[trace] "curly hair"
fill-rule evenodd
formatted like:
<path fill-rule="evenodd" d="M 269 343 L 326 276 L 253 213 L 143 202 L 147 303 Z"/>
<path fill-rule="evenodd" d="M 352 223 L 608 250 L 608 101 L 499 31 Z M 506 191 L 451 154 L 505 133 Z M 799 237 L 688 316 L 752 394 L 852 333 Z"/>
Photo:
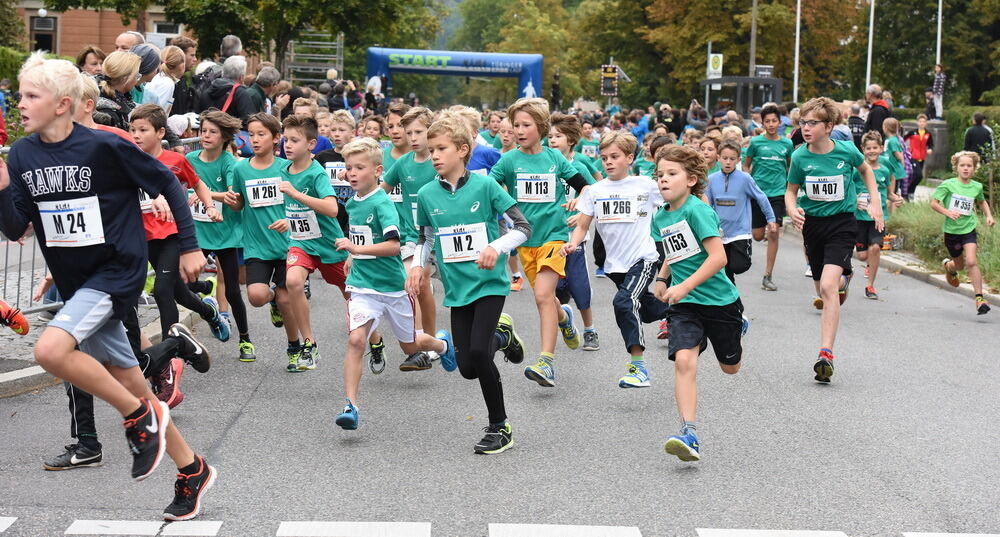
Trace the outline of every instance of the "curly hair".
<path fill-rule="evenodd" d="M 881 148 L 883 141 L 882 135 L 878 132 L 873 130 L 865 133 L 862 138 L 861 143 L 862 149 L 868 142 L 873 141 Z"/>
<path fill-rule="evenodd" d="M 700 152 L 688 146 L 666 145 L 657 150 L 655 157 L 655 161 L 658 167 L 660 161 L 664 160 L 680 164 L 689 177 L 693 177 L 697 179 L 696 184 L 690 188 L 690 194 L 694 196 L 701 196 L 706 188 L 707 164 Z"/>
<path fill-rule="evenodd" d="M 951 156 L 951 163 L 953 171 L 957 172 L 957 166 L 962 157 L 969 157 L 972 161 L 974 170 L 979 168 L 980 161 L 980 156 L 978 153 L 971 151 L 959 151 Z"/>

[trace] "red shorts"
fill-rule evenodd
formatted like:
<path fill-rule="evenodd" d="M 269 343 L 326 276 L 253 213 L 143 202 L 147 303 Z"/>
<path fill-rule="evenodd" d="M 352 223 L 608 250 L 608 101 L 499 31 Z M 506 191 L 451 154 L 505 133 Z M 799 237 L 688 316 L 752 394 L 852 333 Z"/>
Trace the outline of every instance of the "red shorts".
<path fill-rule="evenodd" d="M 324 280 L 328 283 L 339 287 L 342 291 L 345 290 L 346 278 L 345 262 L 340 262 L 331 264 L 322 262 L 318 256 L 314 256 L 309 254 L 297 247 L 291 247 L 288 252 L 286 263 L 288 267 L 303 267 L 311 273 L 318 269 Z"/>

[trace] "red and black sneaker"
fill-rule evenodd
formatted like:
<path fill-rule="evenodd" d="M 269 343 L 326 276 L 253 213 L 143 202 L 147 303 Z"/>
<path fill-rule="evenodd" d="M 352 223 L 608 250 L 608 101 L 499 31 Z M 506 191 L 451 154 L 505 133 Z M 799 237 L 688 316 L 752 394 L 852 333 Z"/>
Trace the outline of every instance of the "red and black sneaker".
<path fill-rule="evenodd" d="M 27 335 L 30 329 L 30 325 L 25 317 L 18 308 L 12 307 L 0 299 L 0 325 L 7 326 L 11 328 L 16 333 L 20 335 Z"/>
<path fill-rule="evenodd" d="M 132 477 L 135 481 L 141 481 L 151 475 L 161 461 L 166 447 L 166 430 L 170 420 L 169 407 L 163 401 L 151 401 L 145 398 L 140 398 L 141 413 L 138 417 L 131 419 L 126 419 L 124 423 L 127 441 L 133 456 Z"/>
<path fill-rule="evenodd" d="M 180 388 L 180 382 L 183 374 L 185 361 L 179 358 L 174 358 L 170 360 L 169 365 L 156 375 L 153 383 L 158 389 L 156 393 L 158 399 L 166 403 L 171 410 L 183 401 L 184 395 Z"/>
<path fill-rule="evenodd" d="M 833 361 L 835 356 L 829 351 L 823 348 L 819 353 L 816 363 L 814 364 L 815 380 L 822 383 L 830 383 L 834 370 Z"/>
<path fill-rule="evenodd" d="M 189 475 L 178 473 L 175 485 L 175 496 L 173 502 L 164 509 L 163 516 L 165 520 L 180 521 L 193 519 L 200 513 L 202 496 L 213 485 L 217 475 L 216 470 L 206 462 L 202 456 L 195 455 L 198 466 L 198 471 Z"/>
<path fill-rule="evenodd" d="M 669 338 L 669 324 L 667 320 L 660 320 L 658 327 L 657 339 L 661 340 Z"/>

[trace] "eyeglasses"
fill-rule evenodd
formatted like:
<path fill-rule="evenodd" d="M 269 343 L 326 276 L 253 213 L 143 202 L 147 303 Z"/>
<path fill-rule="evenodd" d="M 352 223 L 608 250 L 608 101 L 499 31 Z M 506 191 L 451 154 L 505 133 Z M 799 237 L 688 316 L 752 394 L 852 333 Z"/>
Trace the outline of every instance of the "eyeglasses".
<path fill-rule="evenodd" d="M 800 121 L 800 125 L 804 127 L 808 126 L 809 128 L 815 127 L 819 125 L 827 123 L 827 121 L 813 120 L 806 120 L 804 121 Z"/>

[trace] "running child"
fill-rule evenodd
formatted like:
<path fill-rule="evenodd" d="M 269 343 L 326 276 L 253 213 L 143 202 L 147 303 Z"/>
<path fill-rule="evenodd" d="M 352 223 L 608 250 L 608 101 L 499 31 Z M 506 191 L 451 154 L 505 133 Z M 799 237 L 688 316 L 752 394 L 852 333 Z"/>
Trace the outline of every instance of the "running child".
<path fill-rule="evenodd" d="M 171 420 L 167 404 L 156 400 L 141 373 L 120 321 L 143 287 L 147 268 L 145 236 L 134 232 L 142 227 L 141 212 L 122 208 L 137 206 L 139 188 L 155 197 L 163 194 L 176 218 L 182 254 L 178 265 L 185 280 L 195 280 L 205 261 L 196 240 L 184 193 L 175 177 L 162 164 L 116 135 L 94 131 L 73 123 L 72 116 L 81 96 L 81 75 L 73 64 L 64 60 L 46 60 L 40 51 L 28 58 L 19 72 L 21 124 L 29 135 L 13 144 L 8 164 L 0 160 L 0 229 L 7 237 L 21 237 L 30 223 L 65 304 L 34 345 L 34 358 L 46 371 L 111 404 L 124 418 L 126 435 L 133 458 L 131 477 L 140 481 L 152 475 L 166 452 L 179 468 L 174 499 L 162 514 L 166 520 L 186 520 L 198 516 L 204 494 L 218 475 L 202 456 L 193 452 Z"/>
<path fill-rule="evenodd" d="M 656 136 L 655 132 L 650 132 L 644 137 L 640 153 L 632 166 L 632 175 L 653 178 L 655 174 L 655 163 L 653 159 L 654 155 L 651 149 L 651 144 Z"/>
<path fill-rule="evenodd" d="M 857 190 L 850 175 L 855 168 L 861 176 L 866 189 L 872 195 L 867 213 L 874 219 L 876 231 L 884 230 L 882 206 L 873 172 L 853 142 L 830 139 L 830 133 L 839 120 L 839 108 L 830 98 L 820 97 L 806 102 L 800 110 L 800 124 L 804 143 L 792 153 L 785 199 L 786 209 L 796 227 L 802 231 L 804 246 L 818 298 L 813 302 L 821 310 L 820 350 L 813 368 L 817 382 L 828 383 L 833 373 L 833 348 L 839 323 L 841 304 L 846 300 L 848 287 L 853 274 L 851 260 L 857 225 L 854 213 L 857 202 Z M 804 188 L 805 196 L 798 197 L 800 188 Z"/>
<path fill-rule="evenodd" d="M 499 150 L 502 148 L 502 142 L 499 131 L 501 123 L 505 116 L 505 113 L 501 111 L 491 111 L 488 115 L 486 128 L 477 133 L 478 140 L 473 140 L 479 144 Z"/>
<path fill-rule="evenodd" d="M 664 450 L 686 462 L 700 460 L 700 446 L 696 429 L 697 391 L 696 375 L 698 358 L 710 341 L 723 373 L 734 374 L 740 370 L 743 352 L 741 340 L 749 328 L 737 288 L 722 272 L 726 264 L 726 256 L 719 232 L 720 222 L 714 210 L 699 199 L 704 188 L 707 168 L 704 158 L 690 146 L 666 146 L 657 152 L 657 176 L 661 196 L 666 204 L 653 216 L 653 227 L 658 230 L 665 249 L 665 260 L 656 279 L 656 297 L 670 306 L 667 315 L 671 329 L 668 358 L 675 362 L 675 396 L 682 425 L 679 434 L 668 437 Z M 666 279 L 669 274 L 672 284 Z"/>
<path fill-rule="evenodd" d="M 742 148 L 733 142 L 727 141 L 720 145 L 719 157 L 722 169 L 708 177 L 708 187 L 705 192 L 711 207 L 716 211 L 722 226 L 722 240 L 727 260 L 725 271 L 726 276 L 735 284 L 735 275 L 745 273 L 751 266 L 751 208 L 754 204 L 763 211 L 768 230 L 776 233 L 778 225 L 769 200 L 750 175 L 737 169 Z"/>
<path fill-rule="evenodd" d="M 386 126 L 384 121 L 381 116 L 373 115 L 368 115 L 362 119 L 359 136 L 366 137 L 376 141 L 380 142 L 385 133 Z"/>
<path fill-rule="evenodd" d="M 516 139 L 510 120 L 506 116 L 506 112 L 500 112 L 502 115 L 499 134 L 501 142 L 501 147 L 499 149 L 501 155 L 517 148 Z M 510 255 L 507 261 L 509 271 L 511 275 L 511 291 L 520 292 L 523 287 L 523 276 L 519 268 L 519 262 L 516 255 Z"/>
<path fill-rule="evenodd" d="M 279 190 L 282 179 L 282 171 L 289 165 L 289 161 L 275 156 L 275 146 L 281 135 L 281 126 L 276 117 L 266 113 L 258 113 L 248 117 L 247 126 L 253 157 L 236 162 L 232 170 L 232 187 L 225 194 L 226 205 L 241 213 L 243 218 L 243 242 L 246 272 L 247 298 L 251 305 L 258 308 L 269 304 L 271 321 L 276 327 L 283 327 L 287 337 L 288 345 L 286 353 L 289 364 L 298 364 L 301 353 L 298 327 L 286 286 L 286 262 L 289 240 L 287 231 L 279 231 L 270 226 L 285 217 L 284 196 Z M 240 362 L 252 362 L 256 360 L 255 347 L 249 340 L 244 341 L 240 339 Z"/>
<path fill-rule="evenodd" d="M 579 194 L 588 186 L 585 177 L 556 150 L 541 145 L 542 134 L 549 132 L 549 113 L 547 100 L 536 98 L 521 98 L 507 110 L 517 137 L 518 149 L 504 154 L 490 174 L 492 178 L 506 186 L 508 192 L 515 194 L 520 208 L 533 227 L 532 236 L 517 249 L 526 276 L 532 287 L 539 314 L 541 348 L 537 362 L 525 368 L 525 376 L 545 387 L 555 387 L 554 356 L 557 333 L 561 332 L 565 343 L 571 350 L 580 347 L 580 337 L 573 323 L 572 308 L 561 306 L 555 296 L 558 280 L 565 276 L 565 258 L 561 253 L 562 246 L 569 238 L 566 209 L 574 210 L 575 200 L 566 203 L 565 190 L 557 181 L 563 180 Z"/>
<path fill-rule="evenodd" d="M 478 379 L 488 412 L 488 422 L 483 439 L 473 446 L 476 454 L 493 454 L 502 452 L 513 446 L 512 429 L 507 419 L 500 375 L 494 361 L 495 351 L 502 351 L 506 360 L 516 364 L 523 361 L 523 343 L 514 331 L 512 317 L 502 311 L 509 288 L 503 258 L 531 235 L 531 227 L 510 196 L 493 179 L 466 171 L 472 147 L 472 135 L 457 118 L 445 118 L 434 122 L 428 132 L 429 146 L 438 179 L 422 187 L 418 194 L 419 243 L 406 285 L 411 294 L 421 293 L 424 270 L 434 250 L 445 291 L 444 306 L 451 308 L 452 338 L 448 340 L 449 348 L 464 379 Z M 513 229 L 501 235 L 498 221 L 502 216 L 513 221 Z"/>
<path fill-rule="evenodd" d="M 778 131 L 781 125 L 780 111 L 773 105 L 767 105 L 761 111 L 761 118 L 765 133 L 751 138 L 744 160 L 743 170 L 752 175 L 754 180 L 767 197 L 774 217 L 775 227 L 770 227 L 763 211 L 763 205 L 752 205 L 752 232 L 754 241 L 767 240 L 767 251 L 765 268 L 761 284 L 762 289 L 775 292 L 778 288 L 773 281 L 773 272 L 780 241 L 779 231 L 786 215 L 784 196 L 787 185 L 787 171 L 794 148 L 790 139 L 780 135 Z"/>
<path fill-rule="evenodd" d="M 347 404 L 334 422 L 345 430 L 357 430 L 359 423 L 358 394 L 362 373 L 362 359 L 366 342 L 385 317 L 403 351 L 409 355 L 433 350 L 441 356 L 442 366 L 449 372 L 456 368 L 456 351 L 449 332 L 442 330 L 433 337 L 424 333 L 417 333 L 414 324 L 414 302 L 405 289 L 406 275 L 400 253 L 399 221 L 395 208 L 385 192 L 378 187 L 378 178 L 382 173 L 380 144 L 370 139 L 358 139 L 344 147 L 348 180 L 357 193 L 348 202 L 350 238 L 337 238 L 336 249 L 352 254 L 353 260 L 350 274 L 347 279 L 349 333 L 344 366 L 344 381 Z"/>
<path fill-rule="evenodd" d="M 578 200 L 577 208 L 580 212 L 570 241 L 563 246 L 563 254 L 570 256 L 577 252 L 593 221 L 606 243 L 605 275 L 615 283 L 617 290 L 612 302 L 617 323 L 630 358 L 626 374 L 617 383 L 622 388 L 650 387 L 650 377 L 644 359 L 645 341 L 642 324 L 662 321 L 666 315 L 667 306 L 655 298 L 648 289 L 653 280 L 659 256 L 650 232 L 652 215 L 663 203 L 657 184 L 648 177 L 628 174 L 639 143 L 632 134 L 619 132 L 608 132 L 601 139 L 601 156 L 608 177 L 586 189 Z"/>
<path fill-rule="evenodd" d="M 473 138 L 473 144 L 470 158 L 467 164 L 470 172 L 483 175 L 487 175 L 500 158 L 501 153 L 490 145 L 477 143 L 477 135 L 481 127 L 481 114 L 472 108 L 460 105 L 454 105 L 441 114 L 455 114 L 466 123 L 472 132 Z"/>
<path fill-rule="evenodd" d="M 342 148 L 353 139 L 356 125 L 353 115 L 345 110 L 337 110 L 330 115 L 330 130 L 333 147 L 317 153 L 315 159 L 325 169 L 328 174 L 329 181 L 334 190 L 339 202 L 338 213 L 338 220 L 343 230 L 347 229 L 347 215 L 344 205 L 353 195 L 353 191 L 347 181 L 343 178 L 345 166 L 343 157 L 341 153 Z"/>
<path fill-rule="evenodd" d="M 932 195 L 931 208 L 946 217 L 943 226 L 944 240 L 950 259 L 946 258 L 942 264 L 948 283 L 954 287 L 959 287 L 958 271 L 967 269 L 975 294 L 975 306 L 979 315 L 986 314 L 991 309 L 983 295 L 983 276 L 977 261 L 978 246 L 976 228 L 979 223 L 974 209 L 977 202 L 985 217 L 985 223 L 991 227 L 995 224 L 994 218 L 989 205 L 984 198 L 982 183 L 972 180 L 981 159 L 977 153 L 969 151 L 962 151 L 953 155 L 951 159 L 952 167 L 959 177 L 946 180 L 937 187 Z"/>
<path fill-rule="evenodd" d="M 854 174 L 855 185 L 859 193 L 855 215 L 857 222 L 856 250 L 859 260 L 867 262 L 866 271 L 867 283 L 865 289 L 865 297 L 877 301 L 878 295 L 874 286 L 879 267 L 884 234 L 884 230 L 880 231 L 875 228 L 875 222 L 867 212 L 870 196 L 858 175 Z M 884 216 L 887 220 L 887 204 L 890 200 L 895 203 L 903 201 L 895 191 L 896 178 L 893 174 L 892 167 L 882 155 L 882 144 L 881 135 L 876 131 L 870 131 L 862 137 L 862 150 L 866 161 L 873 171 L 877 183 Z"/>
<path fill-rule="evenodd" d="M 698 141 L 698 147 L 707 164 L 708 169 L 707 173 L 710 175 L 717 172 L 722 168 L 718 161 L 718 153 L 720 141 L 714 137 L 707 136 Z"/>

